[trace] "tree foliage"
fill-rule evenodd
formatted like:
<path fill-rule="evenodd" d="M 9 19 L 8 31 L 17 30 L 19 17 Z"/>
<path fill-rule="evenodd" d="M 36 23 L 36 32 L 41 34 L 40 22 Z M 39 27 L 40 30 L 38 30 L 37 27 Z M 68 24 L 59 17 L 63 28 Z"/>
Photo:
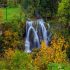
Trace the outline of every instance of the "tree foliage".
<path fill-rule="evenodd" d="M 39 70 L 44 70 L 48 69 L 46 68 L 48 63 L 52 62 L 53 63 L 65 63 L 66 61 L 66 50 L 68 46 L 68 43 L 66 43 L 64 37 L 63 36 L 59 36 L 55 34 L 52 39 L 51 44 L 48 46 L 45 45 L 47 44 L 43 41 L 41 44 L 41 48 L 40 49 L 36 54 L 36 56 L 34 53 L 35 57 L 33 60 L 34 64 L 38 67 Z"/>
<path fill-rule="evenodd" d="M 58 8 L 58 12 L 59 16 L 64 17 L 65 17 L 65 18 L 68 22 L 70 18 L 70 0 L 62 0 L 59 4 Z"/>
<path fill-rule="evenodd" d="M 38 10 L 42 16 L 44 17 L 48 16 L 48 14 L 49 14 L 49 16 L 51 16 L 54 15 L 56 12 L 57 11 L 57 6 L 58 6 L 58 0 L 22 0 L 22 8 L 26 10 L 27 13 L 27 15 L 28 13 L 34 14 L 36 10 L 37 11 Z M 47 13 L 49 13 L 47 14 Z M 27 11 L 28 11 L 28 12 Z M 32 11 L 32 12 L 31 11 Z"/>

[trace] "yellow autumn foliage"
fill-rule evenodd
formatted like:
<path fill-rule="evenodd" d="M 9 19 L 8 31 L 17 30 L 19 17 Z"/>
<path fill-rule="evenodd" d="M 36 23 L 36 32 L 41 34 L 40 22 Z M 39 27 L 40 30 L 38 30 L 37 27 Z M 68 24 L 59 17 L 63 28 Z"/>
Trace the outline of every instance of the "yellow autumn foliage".
<path fill-rule="evenodd" d="M 40 51 L 36 54 L 36 58 L 34 59 L 34 63 L 38 68 L 39 66 L 39 70 L 40 70 L 41 66 L 41 65 L 46 64 L 46 67 L 49 62 L 62 63 L 66 62 L 66 49 L 68 46 L 68 45 L 65 41 L 64 37 L 62 36 L 57 38 L 56 36 L 53 36 L 51 43 L 49 46 L 46 46 L 46 43 L 43 41 L 42 40 Z"/>
<path fill-rule="evenodd" d="M 13 48 L 14 49 L 18 47 L 20 43 L 20 41 L 19 37 L 18 32 L 14 32 L 10 29 L 8 30 L 6 30 L 3 35 L 4 36 L 3 43 L 4 48 L 7 48 L 5 49 L 9 48 Z"/>
<path fill-rule="evenodd" d="M 14 50 L 11 48 L 9 48 L 6 50 L 5 51 L 4 57 L 7 59 L 11 59 L 14 54 Z"/>

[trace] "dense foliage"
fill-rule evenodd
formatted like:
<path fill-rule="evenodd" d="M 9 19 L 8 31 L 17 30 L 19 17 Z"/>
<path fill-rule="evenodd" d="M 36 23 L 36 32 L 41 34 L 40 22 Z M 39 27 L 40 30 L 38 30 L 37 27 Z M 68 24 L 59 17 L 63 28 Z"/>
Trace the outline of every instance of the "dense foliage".
<path fill-rule="evenodd" d="M 65 69 L 69 70 L 70 67 L 67 65 L 69 67 L 66 67 L 66 64 L 68 64 L 68 58 L 67 60 L 66 50 L 69 46 L 68 43 L 67 44 L 63 36 L 59 37 L 58 35 L 54 35 L 52 39 L 51 44 L 48 46 L 47 47 L 44 41 L 42 41 L 41 46 L 41 48 L 39 49 L 34 49 L 32 53 L 30 54 L 28 54 L 22 51 L 16 50 L 9 48 L 6 50 L 5 51 L 4 56 L 4 60 L 0 61 L 0 63 L 4 63 L 0 66 L 3 66 L 1 68 L 3 69 L 4 68 L 8 70 L 10 69 L 11 70 L 21 69 L 22 70 L 34 70 L 32 69 L 39 70 L 46 70 L 46 69 L 50 70 L 51 67 L 53 67 L 53 70 L 56 69 L 54 70 L 58 70 L 60 67 L 60 69 L 64 69 L 67 70 Z"/>
<path fill-rule="evenodd" d="M 62 18 L 59 18 L 63 21 L 65 21 L 62 23 L 69 23 L 70 22 L 69 18 L 70 20 L 70 0 L 63 0 L 59 3 L 58 10 L 58 15 Z M 62 19 L 63 19 L 64 20 L 62 20 Z"/>
<path fill-rule="evenodd" d="M 34 15 L 36 11 L 37 13 L 37 11 L 41 13 L 40 14 L 44 17 L 50 16 L 54 15 L 57 11 L 58 4 L 58 0 L 22 0 L 22 7 L 26 13 L 27 11 L 28 15 L 30 13 L 29 17 L 31 15 L 32 17 L 33 13 Z"/>
<path fill-rule="evenodd" d="M 0 70 L 34 70 L 32 69 L 37 70 L 70 70 L 70 38 L 70 6 L 70 0 L 0 0 L 0 5 L 3 7 L 0 7 Z M 52 38 L 51 41 L 47 47 L 45 43 L 43 40 L 41 43 L 41 47 L 39 48 L 34 48 L 31 53 L 28 54 L 24 52 L 25 46 L 23 45 L 25 45 L 26 27 L 26 20 L 28 17 L 34 20 L 35 18 L 35 21 L 37 17 L 36 15 L 38 15 L 40 17 L 44 18 L 44 20 L 47 20 L 45 24 L 46 26 L 48 22 L 51 26 L 49 27 L 51 28 L 47 30 L 52 34 Z M 47 26 L 46 27 L 47 29 Z"/>
<path fill-rule="evenodd" d="M 67 47 L 68 49 L 68 44 L 67 44 L 62 36 L 61 37 L 57 37 L 56 34 L 52 39 L 51 45 L 47 46 L 46 46 L 45 42 L 43 42 L 41 43 L 41 47 L 39 51 L 35 54 L 33 52 L 32 57 L 34 61 L 34 64 L 39 68 L 37 69 L 43 70 L 47 69 L 47 64 L 51 63 L 49 62 L 54 63 L 66 63 L 67 61 L 66 57 L 67 59 L 66 52 Z"/>

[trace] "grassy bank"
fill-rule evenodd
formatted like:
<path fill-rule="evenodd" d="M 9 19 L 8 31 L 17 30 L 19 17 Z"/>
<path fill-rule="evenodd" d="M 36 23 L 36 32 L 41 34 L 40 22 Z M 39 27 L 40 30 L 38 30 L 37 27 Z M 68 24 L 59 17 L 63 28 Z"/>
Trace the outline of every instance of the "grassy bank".
<path fill-rule="evenodd" d="M 0 8 L 1 12 L 2 10 L 3 21 L 7 21 L 18 18 L 21 18 L 21 9 L 18 7 L 14 8 Z"/>

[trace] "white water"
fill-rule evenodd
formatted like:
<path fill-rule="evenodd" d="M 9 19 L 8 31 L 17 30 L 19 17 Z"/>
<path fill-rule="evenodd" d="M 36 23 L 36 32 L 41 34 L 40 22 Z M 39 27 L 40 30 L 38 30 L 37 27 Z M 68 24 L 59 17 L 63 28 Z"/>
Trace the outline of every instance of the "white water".
<path fill-rule="evenodd" d="M 31 52 L 30 47 L 30 43 L 29 39 L 31 37 L 29 37 L 31 29 L 33 31 L 34 37 L 34 42 L 36 43 L 37 41 L 38 47 L 39 49 L 40 45 L 39 41 L 38 36 L 33 26 L 30 26 L 27 33 L 25 44 L 25 52 L 31 53 L 29 52 Z"/>
<path fill-rule="evenodd" d="M 34 38 L 33 38 L 34 44 L 32 43 L 33 44 L 32 46 L 35 47 L 35 44 L 37 44 L 37 46 L 36 47 L 40 48 L 40 43 L 43 40 L 40 38 L 39 37 L 43 37 L 43 39 L 46 42 L 46 45 L 48 45 L 50 39 L 50 36 L 48 36 L 48 30 L 46 29 L 46 27 L 45 27 L 45 22 L 43 21 L 43 19 L 39 19 L 36 21 L 37 23 L 36 23 L 36 28 L 33 27 L 33 24 L 35 24 L 33 21 L 30 20 L 27 20 L 27 22 L 26 22 L 26 40 L 25 40 L 25 52 L 30 53 L 32 50 L 30 49 L 31 48 L 31 41 L 29 40 L 32 34 L 34 35 Z M 37 27 L 40 27 L 40 29 L 42 29 L 40 30 L 42 32 L 42 35 L 38 34 L 38 31 L 39 29 Z M 31 34 L 31 29 L 33 33 Z M 49 26 L 48 26 L 49 27 Z M 42 30 L 42 31 L 41 30 Z"/>
<path fill-rule="evenodd" d="M 42 31 L 43 39 L 46 43 L 47 46 L 48 44 L 48 40 L 47 33 L 48 33 L 44 24 L 46 23 L 42 20 L 44 19 L 38 19 L 37 22 L 38 25 L 39 23 L 39 27 L 40 26 Z"/>

